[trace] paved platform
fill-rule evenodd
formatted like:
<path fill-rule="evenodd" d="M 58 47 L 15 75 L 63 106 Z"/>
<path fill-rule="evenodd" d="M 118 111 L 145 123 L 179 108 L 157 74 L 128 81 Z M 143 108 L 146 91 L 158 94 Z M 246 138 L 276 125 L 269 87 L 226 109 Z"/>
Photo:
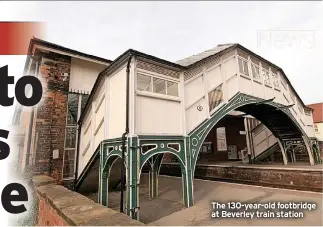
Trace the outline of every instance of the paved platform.
<path fill-rule="evenodd" d="M 159 198 L 152 200 L 148 197 L 148 178 L 146 174 L 142 174 L 140 189 L 140 221 L 150 225 L 173 226 L 198 225 L 196 226 L 215 225 L 273 225 L 277 226 L 286 225 L 323 226 L 322 205 L 323 193 L 297 191 L 293 190 L 269 188 L 264 187 L 202 180 L 194 179 L 195 205 L 189 208 L 183 207 L 182 194 L 182 183 L 181 178 L 165 176 L 160 176 L 159 181 Z M 268 218 L 264 219 L 256 218 L 252 220 L 248 219 L 217 219 L 211 218 L 212 208 L 211 201 L 214 201 L 226 203 L 232 201 L 238 201 L 244 203 L 290 202 L 311 202 L 317 204 L 317 209 L 312 211 L 305 211 L 304 218 L 276 219 Z M 120 192 L 111 192 L 109 199 L 109 207 L 118 210 L 119 206 Z"/>
<path fill-rule="evenodd" d="M 165 176 L 160 176 L 159 181 L 159 198 L 152 200 L 148 197 L 148 178 L 146 174 L 142 174 L 140 189 L 140 221 L 150 225 L 173 226 L 180 226 L 191 225 L 195 226 L 218 225 L 273 225 L 277 226 L 286 225 L 323 226 L 322 213 L 322 204 L 323 194 L 321 193 L 299 191 L 284 189 L 278 189 L 263 187 L 221 182 L 217 182 L 198 179 L 194 180 L 194 186 L 195 206 L 188 208 L 184 208 L 182 198 L 182 183 L 181 178 Z M 217 219 L 211 218 L 212 209 L 211 202 L 214 201 L 226 203 L 232 201 L 238 201 L 244 203 L 252 203 L 283 202 L 300 202 L 298 201 L 317 203 L 317 209 L 312 211 L 306 211 L 304 218 L 295 219 L 263 219 L 257 218 L 252 220 L 248 219 Z M 109 207 L 119 210 L 119 192 L 111 192 L 109 199 Z"/>

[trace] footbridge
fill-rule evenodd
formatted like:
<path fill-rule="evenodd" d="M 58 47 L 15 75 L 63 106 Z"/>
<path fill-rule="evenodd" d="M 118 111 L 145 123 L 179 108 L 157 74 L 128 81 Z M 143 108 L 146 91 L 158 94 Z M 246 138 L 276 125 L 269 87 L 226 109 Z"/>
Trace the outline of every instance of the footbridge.
<path fill-rule="evenodd" d="M 140 179 L 143 166 L 149 165 L 149 194 L 152 199 L 158 196 L 158 176 L 163 157 L 167 153 L 174 156 L 180 164 L 183 184 L 183 204 L 188 207 L 194 206 L 194 194 L 193 179 L 199 152 L 206 137 L 222 118 L 234 111 L 242 112 L 241 117 L 250 116 L 260 121 L 273 134 L 275 150 L 280 152 L 285 165 L 289 164 L 288 151 L 291 147 L 302 147 L 308 158 L 308 165 L 315 165 L 317 161 L 312 142 L 314 135 L 312 110 L 305 106 L 281 68 L 238 44 L 225 44 L 174 63 L 132 50 L 126 52 L 115 60 L 108 68 L 101 72 L 95 84 L 87 104 L 79 122 L 79 136 L 78 169 L 76 187 L 85 187 L 86 178 L 96 173 L 97 180 L 98 202 L 107 206 L 109 195 L 109 185 L 121 180 L 120 165 L 125 164 L 126 193 L 125 212 L 135 219 L 139 219 L 140 205 L 139 201 Z M 123 157 L 123 153 L 125 158 L 114 171 L 115 162 Z"/>

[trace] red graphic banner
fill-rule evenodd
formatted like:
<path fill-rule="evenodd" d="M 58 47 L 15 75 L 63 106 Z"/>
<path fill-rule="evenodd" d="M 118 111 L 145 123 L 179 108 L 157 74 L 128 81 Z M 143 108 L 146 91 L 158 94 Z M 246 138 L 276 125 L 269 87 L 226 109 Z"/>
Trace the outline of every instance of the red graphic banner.
<path fill-rule="evenodd" d="M 29 42 L 32 37 L 43 38 L 44 36 L 45 27 L 43 23 L 37 22 L 0 22 L 0 55 L 26 55 L 28 51 Z"/>

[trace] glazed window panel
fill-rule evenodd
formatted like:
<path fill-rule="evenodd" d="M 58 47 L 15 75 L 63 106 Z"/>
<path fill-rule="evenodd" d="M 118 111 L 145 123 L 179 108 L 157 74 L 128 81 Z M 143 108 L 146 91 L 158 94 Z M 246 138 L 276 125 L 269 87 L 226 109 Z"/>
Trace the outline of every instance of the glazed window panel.
<path fill-rule="evenodd" d="M 77 128 L 75 127 L 67 127 L 66 129 L 65 144 L 65 148 L 75 148 L 76 146 L 76 134 Z"/>
<path fill-rule="evenodd" d="M 223 97 L 222 84 L 221 85 L 217 87 L 208 94 L 209 100 L 209 111 L 211 111 L 215 108 L 223 101 Z"/>
<path fill-rule="evenodd" d="M 244 75 L 249 76 L 248 63 L 248 61 L 246 59 L 238 58 L 239 70 L 240 73 Z"/>
<path fill-rule="evenodd" d="M 260 74 L 260 70 L 258 66 L 254 64 L 251 64 L 252 74 L 254 79 L 259 80 L 261 79 Z"/>
<path fill-rule="evenodd" d="M 153 92 L 155 93 L 162 94 L 166 94 L 166 80 L 158 78 L 153 78 Z"/>
<path fill-rule="evenodd" d="M 264 82 L 265 84 L 270 86 L 271 84 L 270 78 L 269 71 L 268 71 L 265 69 L 263 69 L 262 72 L 264 80 Z"/>
<path fill-rule="evenodd" d="M 86 104 L 88 100 L 89 96 L 88 94 L 82 94 L 81 103 L 81 113 L 82 113 Z"/>
<path fill-rule="evenodd" d="M 150 92 L 152 91 L 151 86 L 151 82 L 152 78 L 149 76 L 144 75 L 140 74 L 137 74 L 137 89 L 140 91 L 146 91 Z"/>
<path fill-rule="evenodd" d="M 174 96 L 178 97 L 179 96 L 178 87 L 178 83 L 171 81 L 167 81 L 167 95 Z"/>
<path fill-rule="evenodd" d="M 179 96 L 179 91 L 178 82 L 162 78 L 160 78 L 156 76 L 151 76 L 145 75 L 138 73 L 137 76 L 137 90 L 140 91 L 150 92 L 160 94 L 177 97 Z"/>
<path fill-rule="evenodd" d="M 272 73 L 272 78 L 273 84 L 275 88 L 280 89 L 279 80 L 279 76 L 276 74 Z"/>
<path fill-rule="evenodd" d="M 80 95 L 71 93 L 69 94 L 68 95 L 68 106 L 67 123 L 69 125 L 75 125 L 77 124 L 78 104 L 79 100 L 79 96 Z"/>
<path fill-rule="evenodd" d="M 75 150 L 77 149 L 67 149 L 69 150 L 65 150 L 64 155 L 64 160 L 67 161 L 74 161 L 75 159 Z"/>
<path fill-rule="evenodd" d="M 64 161 L 63 174 L 63 178 L 67 178 L 74 177 L 74 159 L 73 161 L 69 160 L 70 161 Z"/>

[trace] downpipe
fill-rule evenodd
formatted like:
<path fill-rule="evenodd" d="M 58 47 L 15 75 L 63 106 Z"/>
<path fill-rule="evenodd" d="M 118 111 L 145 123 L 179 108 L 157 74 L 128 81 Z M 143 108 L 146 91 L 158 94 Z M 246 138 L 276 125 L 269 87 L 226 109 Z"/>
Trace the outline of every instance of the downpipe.
<path fill-rule="evenodd" d="M 125 131 L 122 135 L 122 150 L 121 177 L 121 183 L 120 208 L 120 212 L 122 213 L 124 212 L 124 208 L 123 206 L 124 202 L 124 198 L 125 178 L 125 158 L 126 146 L 127 136 L 129 133 L 129 91 L 130 71 L 130 65 L 132 57 L 132 55 L 130 55 L 127 63 L 126 74 L 127 74 L 126 77 L 126 124 Z"/>

